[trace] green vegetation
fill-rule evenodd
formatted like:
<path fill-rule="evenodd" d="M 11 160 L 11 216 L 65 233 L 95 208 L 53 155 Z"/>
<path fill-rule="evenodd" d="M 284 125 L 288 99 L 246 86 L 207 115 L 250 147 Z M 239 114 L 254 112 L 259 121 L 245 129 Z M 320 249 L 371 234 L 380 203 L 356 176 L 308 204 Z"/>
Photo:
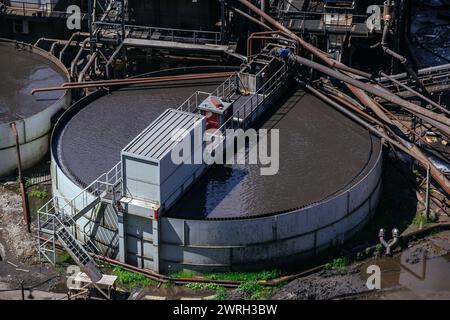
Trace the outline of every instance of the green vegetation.
<path fill-rule="evenodd" d="M 214 290 L 221 286 L 215 283 L 188 283 L 184 286 L 186 287 L 194 290 L 198 290 L 202 289 L 207 290 L 207 289 L 212 290 Z"/>
<path fill-rule="evenodd" d="M 266 270 L 258 272 L 240 272 L 218 273 L 214 273 L 201 275 L 200 277 L 212 280 L 217 280 L 240 281 L 255 281 L 268 280 L 279 277 L 282 273 L 278 270 L 274 269 L 275 270 Z M 170 277 L 179 278 L 191 278 L 198 277 L 191 272 L 186 272 L 183 271 L 179 272 L 171 273 Z"/>
<path fill-rule="evenodd" d="M 57 264 L 63 265 L 70 264 L 75 264 L 75 263 L 70 255 L 65 251 L 63 251 L 58 254 L 57 253 L 57 258 L 56 260 Z"/>
<path fill-rule="evenodd" d="M 265 287 L 259 284 L 255 281 L 244 281 L 238 288 L 238 290 L 246 294 L 249 299 L 253 300 L 257 300 L 264 299 L 268 298 L 272 292 L 272 288 Z"/>
<path fill-rule="evenodd" d="M 206 275 L 207 279 L 218 280 L 241 281 L 252 281 L 256 282 L 257 281 L 268 280 L 276 278 L 280 276 L 281 272 L 275 269 L 273 270 L 266 270 L 258 272 L 240 272 L 222 273 L 218 273 Z"/>
<path fill-rule="evenodd" d="M 436 219 L 430 215 L 428 217 L 425 213 L 421 213 L 415 217 L 413 221 L 414 225 L 420 229 L 427 225 L 428 224 L 436 222 Z"/>
<path fill-rule="evenodd" d="M 48 196 L 48 192 L 45 188 L 43 189 L 39 189 L 38 187 L 34 187 L 28 192 L 28 196 L 37 198 L 42 199 L 46 198 Z"/>
<path fill-rule="evenodd" d="M 381 257 L 383 248 L 382 244 L 378 243 L 375 247 L 374 254 L 375 257 Z"/>
<path fill-rule="evenodd" d="M 216 298 L 217 300 L 221 300 L 225 299 L 226 295 L 226 291 L 225 288 L 215 283 L 189 283 L 184 286 L 186 287 L 195 290 L 215 290 L 216 294 Z"/>
<path fill-rule="evenodd" d="M 193 272 L 179 271 L 178 272 L 174 272 L 170 274 L 170 277 L 175 278 L 194 278 L 196 277 Z"/>
<path fill-rule="evenodd" d="M 146 286 L 153 285 L 156 283 L 152 280 L 147 278 L 143 275 L 133 272 L 127 271 L 120 267 L 114 267 L 113 272 L 114 275 L 117 276 L 117 281 L 122 285 L 129 288 L 137 286 L 141 286 L 145 287 Z"/>
<path fill-rule="evenodd" d="M 224 300 L 226 296 L 226 292 L 225 288 L 219 286 L 216 290 L 216 300 Z"/>
<path fill-rule="evenodd" d="M 258 283 L 258 281 L 270 280 L 280 276 L 281 272 L 277 270 L 265 270 L 258 272 L 241 272 L 219 273 L 205 274 L 200 277 L 212 280 L 217 280 L 238 281 L 242 282 L 238 288 L 238 290 L 245 294 L 250 299 L 265 299 L 271 294 L 273 289 L 264 286 Z M 226 296 L 226 289 L 223 287 L 215 283 L 190 283 L 185 285 L 187 287 L 196 290 L 203 289 L 216 290 L 216 300 L 223 300 Z M 197 276 L 191 272 L 182 271 L 182 272 L 171 273 L 171 277 L 178 278 L 193 278 Z"/>
<path fill-rule="evenodd" d="M 345 257 L 338 257 L 340 258 L 335 258 L 332 262 L 328 263 L 325 265 L 325 269 L 332 270 L 340 270 L 346 268 L 349 264 L 349 262 L 347 258 Z"/>

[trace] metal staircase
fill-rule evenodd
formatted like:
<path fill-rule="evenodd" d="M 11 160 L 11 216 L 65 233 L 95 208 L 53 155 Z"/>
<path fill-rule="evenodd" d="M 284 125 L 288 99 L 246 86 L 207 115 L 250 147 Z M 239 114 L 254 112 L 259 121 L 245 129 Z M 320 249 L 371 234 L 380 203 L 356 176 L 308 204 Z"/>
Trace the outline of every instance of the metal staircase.
<path fill-rule="evenodd" d="M 56 253 L 55 249 L 57 240 L 70 255 L 81 269 L 84 272 L 90 277 L 93 283 L 101 280 L 102 274 L 96 266 L 94 259 L 89 255 L 89 251 L 101 252 L 97 247 L 92 239 L 92 235 L 79 228 L 76 221 L 105 202 L 111 204 L 115 203 L 121 184 L 121 163 L 119 162 L 109 171 L 103 174 L 81 192 L 75 197 L 69 201 L 63 198 L 56 196 L 38 210 L 38 226 L 39 254 L 40 260 L 48 261 L 54 265 L 56 262 Z"/>

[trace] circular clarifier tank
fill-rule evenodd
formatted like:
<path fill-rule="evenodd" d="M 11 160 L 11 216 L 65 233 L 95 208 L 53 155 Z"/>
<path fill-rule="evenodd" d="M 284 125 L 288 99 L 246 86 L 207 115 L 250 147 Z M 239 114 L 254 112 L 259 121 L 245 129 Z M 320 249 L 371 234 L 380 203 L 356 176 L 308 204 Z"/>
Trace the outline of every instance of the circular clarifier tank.
<path fill-rule="evenodd" d="M 181 269 L 219 271 L 272 267 L 301 259 L 343 242 L 363 227 L 375 211 L 380 190 L 382 148 L 379 139 L 322 101 L 294 86 L 288 90 L 259 123 L 258 127 L 269 130 L 269 142 L 275 128 L 279 134 L 279 155 L 273 154 L 272 165 L 275 170 L 274 175 L 261 175 L 260 165 L 214 165 L 166 212 L 159 219 L 159 272 L 168 272 Z M 213 92 L 222 79 L 216 81 L 202 81 L 196 80 L 181 84 L 170 83 L 141 87 L 128 87 L 106 95 L 102 93 L 88 97 L 66 112 L 57 125 L 52 140 L 53 193 L 69 200 L 75 197 L 82 189 L 120 161 L 120 151 L 167 108 L 176 108 L 197 90 Z M 117 226 L 107 227 L 117 233 Z"/>
<path fill-rule="evenodd" d="M 0 39 L 0 148 L 0 176 L 12 174 L 17 167 L 16 142 L 15 136 L 11 125 L 15 123 L 19 140 L 22 166 L 23 169 L 27 169 L 39 162 L 48 151 L 49 145 L 49 137 L 51 129 L 51 119 L 53 115 L 70 104 L 70 93 L 62 91 L 56 91 L 31 94 L 31 89 L 61 85 L 68 80 L 67 70 L 54 56 L 34 46 Z"/>

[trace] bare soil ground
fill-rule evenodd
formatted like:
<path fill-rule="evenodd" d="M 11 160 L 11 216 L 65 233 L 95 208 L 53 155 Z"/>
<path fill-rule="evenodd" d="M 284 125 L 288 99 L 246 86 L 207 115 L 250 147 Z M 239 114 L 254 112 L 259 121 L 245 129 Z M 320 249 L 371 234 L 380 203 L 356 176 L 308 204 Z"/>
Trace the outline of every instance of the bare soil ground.
<path fill-rule="evenodd" d="M 28 233 L 24 224 L 21 196 L 8 188 L 0 185 L 0 243 L 2 243 L 10 253 L 21 262 L 29 264 L 34 264 L 38 263 L 36 232 L 34 225 L 31 228 L 31 234 Z"/>
<path fill-rule="evenodd" d="M 25 288 L 35 287 L 38 290 L 51 290 L 61 279 L 57 270 L 50 266 L 39 264 L 38 257 L 36 229 L 32 223 L 31 233 L 27 232 L 23 219 L 22 201 L 20 195 L 15 192 L 18 186 L 15 183 L 6 185 L 0 185 L 0 291 L 0 299 L 5 299 L 13 297 L 21 300 L 21 291 L 7 291 L 5 290 L 19 289 L 22 283 Z"/>

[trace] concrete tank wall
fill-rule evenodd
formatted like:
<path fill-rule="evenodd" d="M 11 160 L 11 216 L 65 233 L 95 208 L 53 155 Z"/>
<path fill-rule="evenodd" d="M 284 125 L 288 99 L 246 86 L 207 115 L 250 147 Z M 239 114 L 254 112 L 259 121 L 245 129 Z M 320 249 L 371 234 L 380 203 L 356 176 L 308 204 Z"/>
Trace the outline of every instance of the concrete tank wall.
<path fill-rule="evenodd" d="M 42 111 L 27 118 L 15 121 L 19 137 L 22 166 L 23 169 L 27 169 L 38 163 L 45 155 L 49 149 L 49 144 L 51 129 L 51 118 L 60 110 L 69 106 L 71 102 L 71 98 L 70 91 L 66 91 L 59 100 L 52 104 Z M 5 176 L 13 173 L 17 166 L 16 144 L 15 139 L 10 123 L 4 123 L 0 125 L 0 160 L 0 176 Z M 65 74 L 67 80 L 69 80 L 69 76 L 63 64 L 57 59 L 46 51 L 30 45 L 28 48 L 33 53 L 45 58 L 52 64 Z M 0 39 L 1 42 L 9 42 L 15 46 L 15 41 L 9 41 Z"/>
<path fill-rule="evenodd" d="M 287 263 L 314 255 L 328 248 L 341 244 L 362 228 L 372 215 L 378 202 L 381 186 L 382 154 L 381 148 L 374 166 L 360 181 L 349 189 L 326 200 L 291 212 L 259 218 L 227 220 L 191 220 L 161 217 L 160 222 L 160 270 L 167 273 L 181 269 L 199 271 L 225 271 L 247 269 L 255 269 Z"/>

